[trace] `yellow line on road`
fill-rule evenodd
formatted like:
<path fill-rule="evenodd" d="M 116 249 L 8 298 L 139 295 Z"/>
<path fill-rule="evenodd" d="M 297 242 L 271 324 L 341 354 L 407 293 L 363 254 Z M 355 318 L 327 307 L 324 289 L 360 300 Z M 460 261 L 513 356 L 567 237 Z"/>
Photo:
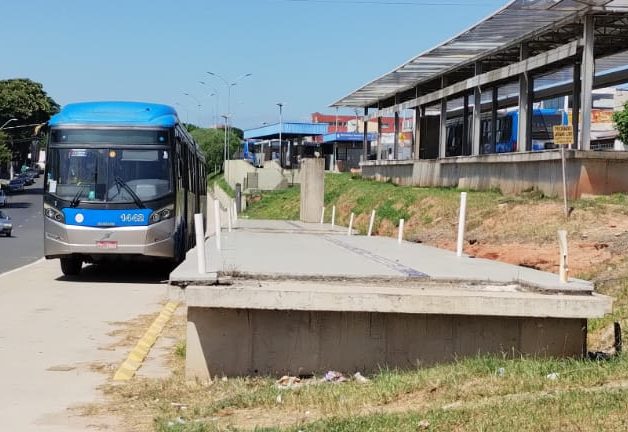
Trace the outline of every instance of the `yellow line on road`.
<path fill-rule="evenodd" d="M 159 316 L 155 320 L 130 353 L 127 358 L 120 366 L 113 377 L 114 381 L 125 381 L 131 379 L 142 364 L 147 355 L 161 333 L 166 324 L 170 319 L 178 306 L 178 302 L 170 301 L 162 309 Z"/>

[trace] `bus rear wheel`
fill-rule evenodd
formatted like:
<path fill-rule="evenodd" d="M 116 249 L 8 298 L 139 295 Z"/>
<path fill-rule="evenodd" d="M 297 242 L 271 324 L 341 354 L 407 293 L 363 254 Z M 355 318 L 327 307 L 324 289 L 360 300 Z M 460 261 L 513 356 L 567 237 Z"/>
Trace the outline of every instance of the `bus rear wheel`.
<path fill-rule="evenodd" d="M 81 270 L 82 266 L 82 261 L 75 257 L 68 257 L 66 258 L 61 258 L 60 261 L 62 273 L 66 276 L 75 276 L 79 274 Z"/>

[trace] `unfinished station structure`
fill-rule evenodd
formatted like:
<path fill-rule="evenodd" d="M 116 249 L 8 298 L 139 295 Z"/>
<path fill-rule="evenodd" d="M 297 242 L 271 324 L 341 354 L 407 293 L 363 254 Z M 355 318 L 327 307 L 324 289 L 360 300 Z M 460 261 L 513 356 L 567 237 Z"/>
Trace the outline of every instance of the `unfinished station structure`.
<path fill-rule="evenodd" d="M 560 195 L 560 155 L 553 144 L 552 125 L 570 125 L 574 132 L 574 142 L 567 151 L 569 195 L 576 198 L 584 194 L 604 194 L 628 190 L 628 153 L 623 145 L 609 149 L 597 144 L 591 132 L 594 113 L 594 89 L 616 86 L 628 82 L 628 0 L 514 0 L 476 25 L 436 47 L 421 54 L 337 101 L 331 106 L 363 109 L 363 122 L 393 115 L 397 119 L 411 111 L 415 119 L 412 160 L 399 160 L 399 146 L 395 143 L 392 160 L 381 160 L 381 152 L 374 151 L 365 137 L 361 167 L 364 176 L 419 186 L 449 186 L 476 189 L 498 188 L 507 193 L 516 193 L 534 187 L 549 195 Z"/>

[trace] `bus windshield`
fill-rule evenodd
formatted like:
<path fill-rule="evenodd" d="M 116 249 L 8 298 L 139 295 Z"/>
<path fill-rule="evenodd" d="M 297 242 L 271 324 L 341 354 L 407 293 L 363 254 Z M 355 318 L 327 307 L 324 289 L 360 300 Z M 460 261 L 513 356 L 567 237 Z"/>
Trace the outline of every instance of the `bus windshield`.
<path fill-rule="evenodd" d="M 74 206 L 82 201 L 122 203 L 135 203 L 135 199 L 125 186 L 125 184 L 143 201 L 157 199 L 172 192 L 172 181 L 170 157 L 168 149 L 134 149 L 112 148 L 108 149 L 66 148 L 50 148 L 49 171 L 47 182 L 47 192 L 61 199 L 71 201 Z"/>

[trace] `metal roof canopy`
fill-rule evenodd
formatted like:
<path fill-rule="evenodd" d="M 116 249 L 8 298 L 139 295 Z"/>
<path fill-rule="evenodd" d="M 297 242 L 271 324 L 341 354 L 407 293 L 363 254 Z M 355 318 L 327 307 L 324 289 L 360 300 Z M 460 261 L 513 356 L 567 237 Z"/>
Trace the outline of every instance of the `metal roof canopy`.
<path fill-rule="evenodd" d="M 576 23 L 583 14 L 592 10 L 609 11 L 618 10 L 626 12 L 628 5 L 628 0 L 514 0 L 476 25 L 438 46 L 421 54 L 379 78 L 369 83 L 331 105 L 333 107 L 373 107 L 383 100 L 394 97 L 400 93 L 434 80 L 448 73 L 467 67 L 472 67 L 474 63 L 490 56 L 502 53 L 508 55 L 505 51 L 528 39 L 532 38 L 550 30 Z"/>
<path fill-rule="evenodd" d="M 266 125 L 261 127 L 247 130 L 244 131 L 244 139 L 268 139 L 279 138 L 280 130 L 281 130 L 282 139 L 289 139 L 300 138 L 310 136 L 318 136 L 326 134 L 328 125 L 325 123 L 298 123 L 284 122 L 280 124 L 278 123 L 270 125 Z"/>

